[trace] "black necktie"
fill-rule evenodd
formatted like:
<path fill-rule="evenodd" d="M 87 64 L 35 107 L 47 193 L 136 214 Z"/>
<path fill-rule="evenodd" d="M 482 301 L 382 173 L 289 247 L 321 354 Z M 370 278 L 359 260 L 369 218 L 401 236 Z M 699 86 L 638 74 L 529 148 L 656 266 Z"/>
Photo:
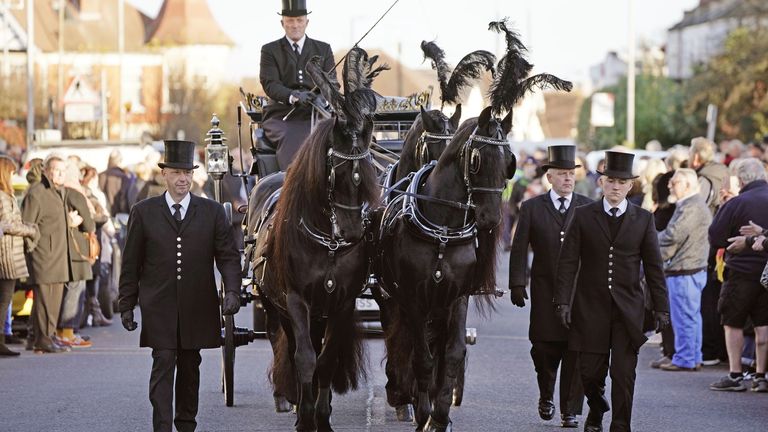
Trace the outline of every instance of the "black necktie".
<path fill-rule="evenodd" d="M 298 44 L 294 42 L 293 45 L 292 43 L 294 53 L 298 56 L 300 55 L 299 46 Z"/>
<path fill-rule="evenodd" d="M 558 209 L 558 210 L 561 214 L 565 214 L 567 210 L 566 205 L 565 207 L 566 198 L 564 197 L 560 197 L 559 196 L 558 201 L 560 201 L 560 205 Z"/>
<path fill-rule="evenodd" d="M 175 210 L 173 214 L 174 219 L 178 222 L 181 222 L 182 220 L 182 216 L 180 211 L 181 205 L 177 203 L 172 205 L 172 206 L 174 209 Z"/>
<path fill-rule="evenodd" d="M 608 211 L 610 212 L 612 217 L 615 218 L 617 217 L 617 214 L 619 210 L 618 208 L 612 208 Z"/>

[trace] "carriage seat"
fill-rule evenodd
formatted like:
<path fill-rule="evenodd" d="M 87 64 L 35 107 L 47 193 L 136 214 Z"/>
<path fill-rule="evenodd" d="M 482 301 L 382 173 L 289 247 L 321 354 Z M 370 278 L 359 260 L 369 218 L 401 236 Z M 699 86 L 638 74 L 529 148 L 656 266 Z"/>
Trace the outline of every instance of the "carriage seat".
<path fill-rule="evenodd" d="M 251 126 L 249 127 L 252 132 L 252 138 L 254 145 L 254 161 L 249 174 L 256 175 L 263 177 L 279 171 L 276 153 L 276 148 L 267 138 L 262 127 L 263 115 L 263 109 L 269 102 L 268 97 L 249 95 L 247 108 L 241 101 L 241 106 L 250 119 Z"/>

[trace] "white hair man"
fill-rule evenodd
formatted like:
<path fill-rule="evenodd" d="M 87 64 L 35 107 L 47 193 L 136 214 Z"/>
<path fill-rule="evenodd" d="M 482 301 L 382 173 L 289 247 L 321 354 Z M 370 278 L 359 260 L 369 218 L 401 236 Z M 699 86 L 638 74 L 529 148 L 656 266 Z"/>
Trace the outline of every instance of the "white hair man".
<path fill-rule="evenodd" d="M 700 186 L 700 193 L 705 200 L 713 214 L 720 204 L 719 193 L 723 182 L 728 174 L 728 170 L 726 166 L 720 163 L 714 161 L 715 151 L 715 144 L 706 138 L 702 137 L 696 137 L 691 140 L 691 144 L 689 152 L 689 167 L 695 170 L 698 174 Z"/>
<path fill-rule="evenodd" d="M 702 362 L 702 335 L 701 294 L 707 282 L 707 252 L 709 247 L 706 232 L 701 228 L 710 224 L 712 217 L 703 198 L 699 193 L 699 183 L 695 170 L 683 168 L 676 170 L 668 185 L 671 195 L 676 198 L 676 206 L 672 217 L 666 228 L 658 234 L 659 245 L 664 265 L 665 277 L 668 289 L 672 326 L 674 330 L 674 338 L 675 352 L 669 363 L 661 364 L 660 369 L 668 371 L 692 371 L 699 370 Z"/>

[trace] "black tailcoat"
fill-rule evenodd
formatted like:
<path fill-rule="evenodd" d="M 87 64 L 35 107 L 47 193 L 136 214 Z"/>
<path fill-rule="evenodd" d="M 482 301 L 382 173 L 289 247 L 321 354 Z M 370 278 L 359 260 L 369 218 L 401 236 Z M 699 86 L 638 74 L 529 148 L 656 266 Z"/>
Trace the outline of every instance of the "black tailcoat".
<path fill-rule="evenodd" d="M 654 311 L 669 312 L 667 291 L 653 218 L 650 212 L 629 203 L 623 221 L 615 239 L 611 238 L 602 199 L 577 209 L 565 235 L 558 262 L 555 304 L 571 304 L 572 292 L 574 288 L 569 343 L 572 350 L 596 353 L 608 353 L 610 349 L 611 310 L 614 306 L 618 307 L 629 336 L 632 347 L 637 351 L 647 339 L 642 330 L 644 314 L 644 293 L 640 284 L 640 266 L 642 261 Z M 574 284 L 578 272 L 578 282 Z"/>
<path fill-rule="evenodd" d="M 119 290 L 119 312 L 132 310 L 138 302 L 142 312 L 140 346 L 158 349 L 188 349 L 215 348 L 221 346 L 221 331 L 219 301 L 214 275 L 214 258 L 227 292 L 240 293 L 240 257 L 234 243 L 231 225 L 227 223 L 223 206 L 215 201 L 192 195 L 186 215 L 180 225 L 174 220 L 163 194 L 137 203 L 131 210 L 123 259 Z"/>
<path fill-rule="evenodd" d="M 530 280 L 531 314 L 530 318 L 529 339 L 533 341 L 568 341 L 567 331 L 559 322 L 555 314 L 553 301 L 555 288 L 557 259 L 568 222 L 572 219 L 575 208 L 593 202 L 590 198 L 574 193 L 569 207 L 564 218 L 553 205 L 549 191 L 522 203 L 519 213 L 519 217 L 510 255 L 509 276 L 509 287 L 526 286 L 526 274 L 528 250 L 529 243 L 533 252 L 533 262 L 531 267 Z"/>

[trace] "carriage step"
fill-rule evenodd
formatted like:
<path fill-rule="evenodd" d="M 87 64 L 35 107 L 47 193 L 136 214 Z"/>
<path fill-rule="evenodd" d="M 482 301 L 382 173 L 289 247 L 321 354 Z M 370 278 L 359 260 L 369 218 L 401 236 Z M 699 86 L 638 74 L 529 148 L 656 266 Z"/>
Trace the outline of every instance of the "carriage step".
<path fill-rule="evenodd" d="M 465 342 L 469 345 L 475 345 L 477 340 L 477 332 L 476 328 L 466 328 Z"/>

